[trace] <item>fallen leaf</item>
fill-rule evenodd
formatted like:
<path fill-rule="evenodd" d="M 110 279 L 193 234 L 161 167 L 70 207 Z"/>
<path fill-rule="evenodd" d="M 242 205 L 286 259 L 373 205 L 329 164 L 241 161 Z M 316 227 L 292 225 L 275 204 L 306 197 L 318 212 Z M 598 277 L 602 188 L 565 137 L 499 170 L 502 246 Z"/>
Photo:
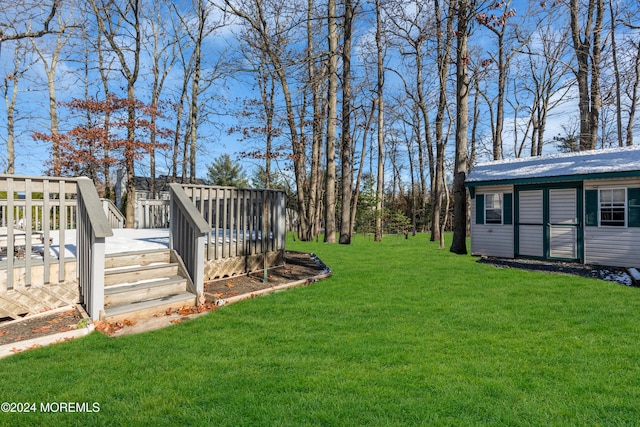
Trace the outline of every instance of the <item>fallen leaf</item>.
<path fill-rule="evenodd" d="M 174 319 L 169 322 L 173 324 L 181 323 L 183 319 L 179 318 L 175 319 Z"/>
<path fill-rule="evenodd" d="M 234 284 L 230 282 L 231 283 L 228 283 L 227 282 L 226 287 L 231 288 L 235 287 L 235 284 Z"/>
<path fill-rule="evenodd" d="M 10 332 L 8 331 L 0 331 L 0 336 L 3 336 L 8 334 Z"/>
<path fill-rule="evenodd" d="M 32 333 L 43 333 L 48 332 L 50 331 L 52 326 L 50 325 L 46 326 L 45 326 L 38 328 L 36 328 L 32 330 Z"/>
<path fill-rule="evenodd" d="M 183 316 L 187 316 L 188 315 L 193 314 L 196 312 L 194 308 L 195 307 L 186 306 L 182 306 L 178 311 L 179 314 Z"/>

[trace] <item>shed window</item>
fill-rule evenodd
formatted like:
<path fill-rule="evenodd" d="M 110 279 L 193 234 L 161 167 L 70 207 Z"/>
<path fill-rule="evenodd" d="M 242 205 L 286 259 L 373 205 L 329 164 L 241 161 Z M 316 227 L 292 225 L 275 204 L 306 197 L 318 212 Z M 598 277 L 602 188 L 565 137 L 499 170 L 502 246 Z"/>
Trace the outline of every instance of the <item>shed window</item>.
<path fill-rule="evenodd" d="M 620 188 L 618 189 L 600 189 L 599 192 L 600 220 L 600 226 L 619 226 L 624 227 L 626 224 L 625 212 L 626 212 L 626 188 Z"/>
<path fill-rule="evenodd" d="M 485 224 L 502 224 L 503 194 L 485 194 Z"/>

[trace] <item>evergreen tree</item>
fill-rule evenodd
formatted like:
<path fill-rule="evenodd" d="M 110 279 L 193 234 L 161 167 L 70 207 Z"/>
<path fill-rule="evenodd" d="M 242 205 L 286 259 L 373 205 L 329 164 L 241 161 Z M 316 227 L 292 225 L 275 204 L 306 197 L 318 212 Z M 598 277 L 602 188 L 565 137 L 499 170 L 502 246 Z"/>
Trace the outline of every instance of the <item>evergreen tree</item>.
<path fill-rule="evenodd" d="M 242 166 L 233 162 L 228 154 L 223 154 L 207 166 L 207 182 L 211 185 L 236 187 L 243 188 L 248 187 L 248 180 Z"/>

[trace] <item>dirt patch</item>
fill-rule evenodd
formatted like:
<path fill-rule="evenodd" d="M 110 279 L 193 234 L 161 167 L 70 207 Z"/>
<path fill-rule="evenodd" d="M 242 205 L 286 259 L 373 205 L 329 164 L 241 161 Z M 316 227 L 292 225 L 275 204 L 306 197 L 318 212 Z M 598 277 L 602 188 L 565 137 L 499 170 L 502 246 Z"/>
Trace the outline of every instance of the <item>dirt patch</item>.
<path fill-rule="evenodd" d="M 59 311 L 57 310 L 50 314 L 45 313 L 34 316 L 30 316 L 18 321 L 12 321 L 0 326 L 0 345 L 10 344 L 13 343 L 75 330 L 86 325 L 86 320 L 83 320 L 83 315 L 75 308 Z"/>
<path fill-rule="evenodd" d="M 621 268 L 583 264 L 567 262 L 557 262 L 526 259 L 507 259 L 488 257 L 482 257 L 476 262 L 480 263 L 493 265 L 497 267 L 508 268 L 514 268 L 527 270 L 579 276 L 592 278 L 614 282 L 627 286 L 631 286 L 632 282 L 631 278 L 627 273 L 625 269 Z"/>
<path fill-rule="evenodd" d="M 329 274 L 330 270 L 314 254 L 287 251 L 284 258 L 285 265 L 268 269 L 267 282 L 263 281 L 263 272 L 259 272 L 217 280 L 205 284 L 205 294 L 212 295 L 214 299 L 225 300 L 234 297 L 248 296 L 281 285 L 303 281 L 312 281 L 319 277 Z M 0 346 L 74 330 L 80 327 L 86 326 L 86 321 L 77 308 L 36 315 L 27 317 L 21 320 L 6 322 L 0 325 Z M 172 316 L 170 322 L 175 324 L 188 316 L 217 308 L 216 303 L 207 303 L 197 307 L 184 307 L 180 310 L 162 313 L 155 317 L 167 317 Z M 113 324 L 99 321 L 94 323 L 96 329 L 105 333 L 112 335 L 125 329 L 134 329 L 134 325 L 145 322 L 130 322 L 126 321 Z M 146 319 L 152 321 L 157 319 Z"/>
<path fill-rule="evenodd" d="M 280 285 L 303 280 L 310 280 L 314 277 L 328 273 L 329 269 L 316 257 L 312 254 L 296 252 L 285 252 L 285 265 L 268 269 L 267 282 L 264 281 L 264 272 L 260 271 L 245 275 L 236 276 L 217 280 L 205 283 L 205 294 L 209 294 L 218 299 L 226 299 L 235 296 L 254 293 Z"/>

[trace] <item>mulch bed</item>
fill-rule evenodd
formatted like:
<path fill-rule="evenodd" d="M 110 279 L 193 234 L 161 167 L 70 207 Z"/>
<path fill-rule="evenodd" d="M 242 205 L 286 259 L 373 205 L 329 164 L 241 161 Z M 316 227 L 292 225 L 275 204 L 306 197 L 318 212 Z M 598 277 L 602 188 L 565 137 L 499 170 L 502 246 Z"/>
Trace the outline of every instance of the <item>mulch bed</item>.
<path fill-rule="evenodd" d="M 476 262 L 492 265 L 503 268 L 514 268 L 533 271 L 538 271 L 579 276 L 615 282 L 627 286 L 631 286 L 632 282 L 631 278 L 623 268 L 610 267 L 567 262 L 545 261 L 529 259 L 506 259 L 490 257 L 482 257 Z"/>
<path fill-rule="evenodd" d="M 40 337 L 78 329 L 78 326 L 83 319 L 82 314 L 75 308 L 57 312 L 56 313 L 27 317 L 22 320 L 9 322 L 6 325 L 0 326 L 0 345 L 8 344 Z"/>
<path fill-rule="evenodd" d="M 268 270 L 268 282 L 263 282 L 263 273 L 259 272 L 217 280 L 205 284 L 205 292 L 210 294 L 219 299 L 224 299 L 239 295 L 249 294 L 283 284 L 306 280 L 310 281 L 320 275 L 327 274 L 331 271 L 317 258 L 312 254 L 286 251 L 285 256 L 285 265 Z M 75 308 L 69 310 L 29 317 L 19 321 L 4 322 L 7 324 L 0 324 L 0 346 L 77 329 L 83 318 L 82 314 Z M 112 325 L 102 321 L 95 323 L 96 329 L 109 334 L 129 325 L 125 323 Z M 179 313 L 186 316 L 200 311 L 194 308 L 186 308 Z M 206 309 L 216 307 L 207 305 Z"/>
<path fill-rule="evenodd" d="M 263 270 L 246 275 L 241 275 L 217 280 L 205 283 L 205 293 L 212 295 L 218 299 L 224 299 L 239 295 L 249 294 L 283 284 L 304 280 L 309 280 L 316 276 L 328 273 L 329 269 L 317 258 L 312 254 L 296 252 L 285 252 L 285 265 L 269 269 L 267 277 L 268 281 L 264 283 L 264 275 Z"/>

